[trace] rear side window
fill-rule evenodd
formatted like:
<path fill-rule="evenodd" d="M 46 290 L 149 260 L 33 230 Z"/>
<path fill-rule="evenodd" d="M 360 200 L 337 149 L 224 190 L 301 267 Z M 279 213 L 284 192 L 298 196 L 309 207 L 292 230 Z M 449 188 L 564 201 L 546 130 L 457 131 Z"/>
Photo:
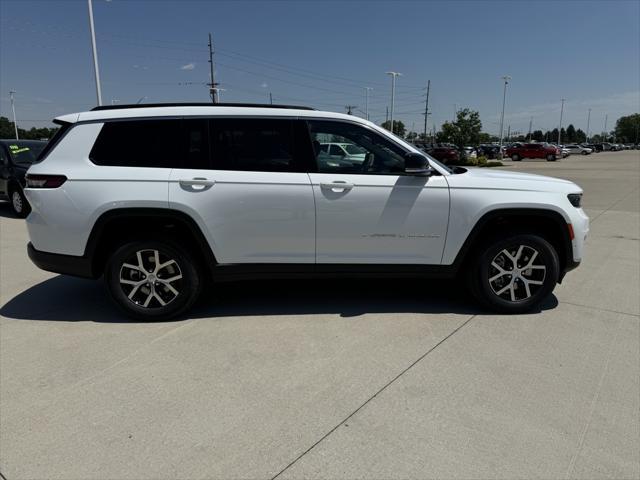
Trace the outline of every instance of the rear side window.
<path fill-rule="evenodd" d="M 210 123 L 210 133 L 213 169 L 222 170 L 280 172 L 300 171 L 295 162 L 293 130 L 294 124 L 292 120 L 282 119 L 212 119 Z"/>
<path fill-rule="evenodd" d="M 107 166 L 150 167 L 163 167 L 170 168 L 181 164 L 183 138 L 180 120 L 164 119 L 160 120 L 141 120 L 108 122 L 104 124 L 90 153 L 90 160 L 98 165 Z"/>

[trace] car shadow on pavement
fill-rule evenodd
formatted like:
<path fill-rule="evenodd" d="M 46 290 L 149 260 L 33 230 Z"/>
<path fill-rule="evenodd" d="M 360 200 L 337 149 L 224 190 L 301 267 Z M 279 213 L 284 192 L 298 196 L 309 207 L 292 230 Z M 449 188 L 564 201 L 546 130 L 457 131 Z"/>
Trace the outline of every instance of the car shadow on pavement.
<path fill-rule="evenodd" d="M 203 292 L 201 299 L 184 317 L 179 317 L 172 321 L 180 321 L 190 318 L 205 318 L 249 316 L 328 314 L 338 314 L 342 317 L 354 317 L 369 313 L 378 314 L 410 313 L 419 314 L 442 314 L 449 313 L 469 315 L 491 313 L 481 308 L 465 294 L 459 292 L 463 289 L 454 281 L 428 281 L 420 279 L 341 279 L 290 281 L 250 281 L 216 284 Z M 0 315 L 12 319 L 78 322 L 87 321 L 110 323 L 133 322 L 115 308 L 107 297 L 102 282 L 63 276 L 56 276 L 27 289 L 10 300 L 0 309 Z M 538 311 L 552 309 L 559 303 L 553 294 L 546 300 Z"/>

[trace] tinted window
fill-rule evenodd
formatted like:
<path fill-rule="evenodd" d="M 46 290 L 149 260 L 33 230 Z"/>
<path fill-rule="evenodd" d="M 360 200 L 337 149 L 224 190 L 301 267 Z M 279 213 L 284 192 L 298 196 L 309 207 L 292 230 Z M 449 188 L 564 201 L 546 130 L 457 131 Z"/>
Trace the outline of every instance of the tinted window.
<path fill-rule="evenodd" d="M 323 173 L 351 173 L 374 174 L 404 174 L 404 151 L 387 139 L 371 130 L 351 123 L 315 120 L 308 122 L 312 141 L 314 145 L 318 172 Z M 318 147 L 322 144 L 330 142 L 353 145 L 352 149 L 355 153 L 339 158 L 327 154 Z"/>
<path fill-rule="evenodd" d="M 21 141 L 13 141 L 8 144 L 8 150 L 14 164 L 18 164 L 29 165 L 34 163 L 44 148 L 46 144 L 45 142 L 33 141 Z"/>
<path fill-rule="evenodd" d="M 272 171 L 277 172 L 298 171 L 294 158 L 293 121 L 284 119 L 213 119 L 210 123 L 210 132 L 213 168 L 223 170 L 250 171 Z"/>
<path fill-rule="evenodd" d="M 104 124 L 90 153 L 90 160 L 99 165 L 139 167 L 169 167 L 181 165 L 181 120 L 161 119 L 163 120 L 141 120 L 108 122 Z"/>
<path fill-rule="evenodd" d="M 174 165 L 175 168 L 207 169 L 211 167 L 210 158 L 210 149 L 209 140 L 208 121 L 204 119 L 184 119 L 183 124 L 185 143 L 185 148 L 184 159 L 181 165 Z"/>

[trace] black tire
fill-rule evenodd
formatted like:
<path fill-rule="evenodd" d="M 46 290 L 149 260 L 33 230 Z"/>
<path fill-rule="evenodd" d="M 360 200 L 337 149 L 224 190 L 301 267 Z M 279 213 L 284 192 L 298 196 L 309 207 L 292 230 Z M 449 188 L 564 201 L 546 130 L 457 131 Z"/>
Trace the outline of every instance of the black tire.
<path fill-rule="evenodd" d="M 588 152 L 584 150 L 580 153 L 583 155 L 587 155 L 588 153 Z"/>
<path fill-rule="evenodd" d="M 521 159 L 521 157 L 517 154 L 513 154 L 511 157 L 512 161 L 520 161 Z"/>
<path fill-rule="evenodd" d="M 14 186 L 10 188 L 9 195 L 9 199 L 13 213 L 19 218 L 26 218 L 31 211 L 31 207 L 22 190 L 19 186 Z"/>
<path fill-rule="evenodd" d="M 556 161 L 556 155 L 550 154 L 545 158 L 550 162 L 555 161 Z"/>
<path fill-rule="evenodd" d="M 479 302 L 493 311 L 512 314 L 528 312 L 538 306 L 554 289 L 559 277 L 559 260 L 556 251 L 544 238 L 530 234 L 516 234 L 508 237 L 487 242 L 480 249 L 468 273 L 471 292 Z M 503 273 L 492 265 L 507 257 L 501 252 L 505 251 L 525 263 L 520 263 L 520 267 L 526 266 L 529 261 L 533 262 L 531 269 L 524 269 L 511 273 L 508 262 L 503 263 Z M 522 249 L 519 259 L 517 254 L 522 245 Z M 543 282 L 538 284 L 532 282 Z"/>
<path fill-rule="evenodd" d="M 192 256 L 177 245 L 163 241 L 134 241 L 118 248 L 108 259 L 104 274 L 105 284 L 111 298 L 122 312 L 133 319 L 149 321 L 158 321 L 171 319 L 187 311 L 197 299 L 201 291 L 203 281 L 202 276 Z M 139 269 L 141 261 L 144 273 Z"/>

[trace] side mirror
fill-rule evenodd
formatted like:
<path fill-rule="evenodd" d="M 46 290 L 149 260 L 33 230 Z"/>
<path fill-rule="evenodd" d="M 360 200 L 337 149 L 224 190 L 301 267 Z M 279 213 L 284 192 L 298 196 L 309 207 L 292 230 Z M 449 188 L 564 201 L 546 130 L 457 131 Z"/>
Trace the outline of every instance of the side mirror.
<path fill-rule="evenodd" d="M 429 176 L 432 172 L 428 160 L 424 155 L 416 153 L 411 152 L 406 154 L 404 158 L 405 162 L 405 173 L 409 175 L 420 176 Z"/>

